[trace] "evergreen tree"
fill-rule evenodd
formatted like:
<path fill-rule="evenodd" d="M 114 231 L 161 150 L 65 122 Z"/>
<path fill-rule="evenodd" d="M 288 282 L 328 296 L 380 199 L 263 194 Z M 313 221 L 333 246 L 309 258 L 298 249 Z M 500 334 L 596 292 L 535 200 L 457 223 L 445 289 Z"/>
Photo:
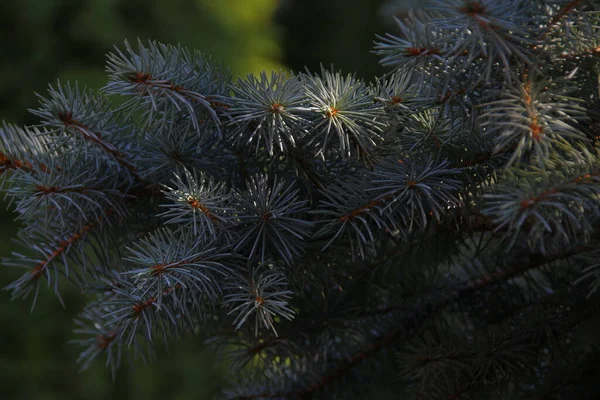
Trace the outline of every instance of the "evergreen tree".
<path fill-rule="evenodd" d="M 600 370 L 597 335 L 600 277 L 598 215 L 600 208 L 600 68 L 600 17 L 597 4 L 583 0 L 439 0 L 435 9 L 414 12 L 398 24 L 403 34 L 378 37 L 375 51 L 392 71 L 371 83 L 323 67 L 319 73 L 252 75 L 233 83 L 226 69 L 198 52 L 153 42 L 128 45 L 108 56 L 109 83 L 98 93 L 70 84 L 54 84 L 34 112 L 41 124 L 22 128 L 5 124 L 0 135 L 0 164 L 8 197 L 14 201 L 23 225 L 17 239 L 34 254 L 16 255 L 3 263 L 27 269 L 22 277 L 7 287 L 15 298 L 35 298 L 44 280 L 60 297 L 59 276 L 63 275 L 80 287 L 89 303 L 77 321 L 82 367 L 101 357 L 116 374 L 124 356 L 152 359 L 155 348 L 183 334 L 201 332 L 229 364 L 232 384 L 222 392 L 225 399 L 362 399 L 385 390 L 407 399 L 597 399 Z"/>

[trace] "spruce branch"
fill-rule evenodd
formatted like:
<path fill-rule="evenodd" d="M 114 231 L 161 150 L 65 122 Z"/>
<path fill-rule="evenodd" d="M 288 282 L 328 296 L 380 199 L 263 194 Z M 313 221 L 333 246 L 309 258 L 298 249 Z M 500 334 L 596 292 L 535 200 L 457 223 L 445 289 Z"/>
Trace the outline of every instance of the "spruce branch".
<path fill-rule="evenodd" d="M 22 169 L 33 170 L 33 165 L 29 162 L 11 158 L 7 155 L 3 153 L 0 153 L 0 173 L 15 169 Z"/>
<path fill-rule="evenodd" d="M 437 65 L 443 63 L 443 57 L 447 50 L 442 38 L 445 32 L 432 22 L 430 15 L 422 10 L 412 11 L 409 11 L 408 18 L 404 21 L 394 17 L 396 23 L 402 33 L 402 37 L 398 37 L 388 33 L 383 36 L 377 34 L 376 37 L 379 41 L 375 42 L 374 53 L 382 57 L 381 62 L 383 66 L 393 66 L 402 71 L 408 71 L 432 61 L 437 61 Z"/>
<path fill-rule="evenodd" d="M 172 121 L 168 126 L 153 130 L 146 130 L 144 140 L 139 145 L 139 159 L 137 163 L 141 174 L 146 180 L 154 182 L 162 182 L 169 181 L 174 174 L 184 174 L 186 169 L 204 171 L 216 178 L 225 179 L 231 172 L 224 167 L 235 158 L 228 149 L 223 149 L 222 144 L 219 139 L 215 137 L 209 127 L 204 127 L 200 136 L 193 128 L 191 120 L 174 116 Z"/>
<path fill-rule="evenodd" d="M 174 233 L 160 229 L 128 249 L 134 255 L 124 258 L 124 260 L 142 266 L 123 273 L 133 276 L 133 283 L 140 292 L 154 294 L 156 306 L 160 310 L 162 303 L 162 294 L 170 288 L 177 286 L 187 290 L 196 290 L 202 293 L 206 299 L 215 299 L 220 295 L 218 286 L 215 282 L 220 278 L 226 277 L 232 272 L 231 267 L 227 266 L 227 260 L 231 258 L 231 253 L 226 252 L 226 246 L 215 239 L 207 242 L 204 236 L 198 235 L 195 239 L 191 239 L 189 235 L 180 234 L 180 240 L 174 243 L 170 240 Z"/>
<path fill-rule="evenodd" d="M 47 137 L 43 136 L 40 130 L 36 128 L 22 128 L 3 122 L 0 132 L 0 174 L 5 176 L 4 172 L 11 170 L 20 169 L 26 170 L 32 172 L 37 164 L 43 172 L 48 172 L 48 167 L 44 162 L 46 156 L 53 155 L 49 150 Z"/>
<path fill-rule="evenodd" d="M 146 46 L 139 40 L 137 53 L 126 40 L 124 52 L 115 47 L 115 53 L 109 54 L 108 71 L 111 77 L 109 84 L 103 89 L 107 93 L 133 97 L 123 104 L 121 108 L 141 112 L 146 125 L 160 121 L 166 123 L 170 113 L 174 111 L 179 113 L 183 112 L 191 119 L 194 129 L 199 130 L 204 121 L 204 115 L 213 120 L 215 129 L 220 132 L 220 123 L 216 110 L 230 107 L 223 101 L 230 78 L 228 70 L 222 70 L 214 61 L 198 52 L 191 52 L 184 48 L 166 45 L 150 41 Z"/>
<path fill-rule="evenodd" d="M 277 335 L 274 325 L 274 317 L 292 320 L 293 312 L 287 305 L 292 293 L 287 287 L 284 276 L 275 269 L 266 269 L 262 266 L 251 269 L 250 276 L 242 284 L 235 282 L 230 285 L 231 293 L 225 296 L 225 304 L 231 308 L 228 314 L 237 314 L 233 323 L 236 329 L 240 329 L 249 318 L 254 314 L 254 336 L 258 335 L 260 326 L 273 331 Z M 256 349 L 252 352 L 261 352 L 266 345 Z"/>
<path fill-rule="evenodd" d="M 89 304 L 75 321 L 78 327 L 74 333 L 87 336 L 87 339 L 78 339 L 71 342 L 84 349 L 77 360 L 81 365 L 80 370 L 88 369 L 92 362 L 102 355 L 106 355 L 106 366 L 110 367 L 113 378 L 122 361 L 123 343 L 126 337 L 129 344 L 134 346 L 135 352 L 145 360 L 144 352 L 139 341 L 133 340 L 141 336 L 151 342 L 153 336 L 152 332 L 162 320 L 154 310 L 157 297 L 146 296 L 148 297 L 132 296 L 122 289 L 127 287 L 132 288 L 130 283 L 116 276 L 113 280 L 109 282 L 105 292 L 107 302 L 101 304 L 97 303 Z M 181 289 L 176 285 L 166 289 L 160 296 L 169 296 L 173 290 Z M 147 347 L 149 357 L 154 357 L 152 346 Z M 165 325 L 161 324 L 162 332 L 166 337 Z M 169 313 L 170 318 L 174 318 L 175 314 Z M 147 329 L 137 329 L 143 326 Z M 171 303 L 168 308 L 173 308 Z M 164 314 L 167 306 L 163 310 Z M 186 317 L 191 319 L 191 315 Z"/>
<path fill-rule="evenodd" d="M 237 85 L 231 86 L 234 93 L 231 104 L 228 108 L 226 113 L 231 117 L 230 123 L 235 127 L 232 132 L 234 144 L 245 146 L 256 142 L 256 152 L 261 146 L 265 145 L 270 156 L 274 155 L 274 147 L 278 147 L 280 152 L 284 153 L 288 149 L 296 146 L 296 141 L 306 135 L 306 127 L 308 122 L 303 114 L 307 114 L 306 99 L 302 92 L 300 80 L 296 76 L 289 77 L 285 74 L 272 72 L 270 79 L 264 72 L 258 78 L 251 74 L 244 80 L 240 80 Z"/>
<path fill-rule="evenodd" d="M 497 230 L 507 228 L 507 235 L 513 235 L 511 246 L 517 240 L 516 233 L 527 229 L 530 246 L 534 248 L 540 248 L 542 252 L 546 252 L 551 246 L 552 240 L 565 244 L 582 234 L 588 234 L 594 229 L 590 222 L 598 215 L 598 185 L 600 172 L 593 164 L 574 175 L 565 177 L 554 184 L 548 182 L 549 177 L 545 170 L 532 170 L 523 178 L 530 182 L 524 185 L 510 188 L 498 184 L 496 193 L 489 193 L 485 195 L 486 204 L 482 212 L 492 218 Z M 556 174 L 554 179 L 560 179 L 560 175 Z"/>
<path fill-rule="evenodd" d="M 64 158 L 59 162 L 51 158 L 48 163 L 35 167 L 16 170 L 11 178 L 14 185 L 5 192 L 12 200 L 17 199 L 16 208 L 19 214 L 18 219 L 25 220 L 39 219 L 41 209 L 44 212 L 44 227 L 51 223 L 65 227 L 69 224 L 64 217 L 77 212 L 82 220 L 101 218 L 107 208 L 122 216 L 126 214 L 120 200 L 135 198 L 132 194 L 128 193 L 119 180 L 115 179 L 118 174 L 105 174 L 112 169 L 107 167 L 102 175 L 92 173 L 81 166 L 81 160 Z"/>
<path fill-rule="evenodd" d="M 536 43 L 526 23 L 523 15 L 527 13 L 523 2 L 508 0 L 495 1 L 487 0 L 465 0 L 458 8 L 455 1 L 443 0 L 439 9 L 443 17 L 434 18 L 432 22 L 445 29 L 456 29 L 455 38 L 455 44 L 449 51 L 449 58 L 463 57 L 466 51 L 465 63 L 471 63 L 480 54 L 488 60 L 485 69 L 486 82 L 490 77 L 493 63 L 498 62 L 502 64 L 506 70 L 510 70 L 513 57 L 525 64 L 531 64 L 531 57 L 529 49 Z"/>
<path fill-rule="evenodd" d="M 114 112 L 110 108 L 110 104 L 105 97 L 92 94 L 90 90 L 85 88 L 81 91 L 77 85 L 73 88 L 69 83 L 62 85 L 59 81 L 56 87 L 49 86 L 49 98 L 40 97 L 40 109 L 30 111 L 42 119 L 42 126 L 47 129 L 53 141 L 52 148 L 58 148 L 67 144 L 71 136 L 80 137 L 98 148 L 113 159 L 121 166 L 128 170 L 131 175 L 140 182 L 145 182 L 139 175 L 134 164 L 128 160 L 126 155 L 114 145 L 107 140 L 104 136 L 114 128 Z M 84 146 L 83 154 L 87 153 Z"/>
<path fill-rule="evenodd" d="M 585 137 L 577 127 L 577 123 L 585 119 L 583 108 L 577 104 L 580 100 L 567 96 L 568 86 L 561 85 L 559 80 L 548 81 L 541 79 L 537 79 L 530 74 L 525 74 L 523 80 L 502 93 L 503 99 L 482 105 L 488 109 L 481 114 L 482 121 L 481 126 L 486 129 L 486 134 L 496 136 L 496 146 L 497 150 L 515 145 L 515 150 L 507 166 L 519 161 L 529 152 L 534 152 L 540 165 L 546 161 L 550 154 L 557 151 L 570 155 L 580 151 L 577 145 L 577 141 L 585 141 Z"/>
<path fill-rule="evenodd" d="M 20 278 L 7 286 L 3 289 L 12 291 L 12 298 L 26 298 L 33 292 L 32 310 L 35 305 L 39 291 L 40 280 L 42 276 L 46 278 L 48 286 L 53 285 L 55 293 L 62 303 L 58 288 L 59 272 L 70 277 L 69 258 L 80 265 L 85 258 L 90 256 L 84 254 L 82 246 L 90 231 L 98 228 L 103 220 L 111 216 L 112 210 L 108 209 L 105 213 L 82 227 L 79 231 L 69 234 L 56 233 L 51 231 L 41 232 L 34 230 L 30 232 L 26 230 L 20 232 L 20 238 L 23 244 L 39 253 L 40 258 L 33 258 L 29 256 L 13 252 L 16 258 L 3 260 L 4 265 L 9 265 L 29 268 L 29 271 Z M 85 284 L 85 275 L 80 275 L 79 279 Z M 78 271 L 74 270 L 71 274 L 78 275 Z"/>
<path fill-rule="evenodd" d="M 433 215 L 438 222 L 449 209 L 454 207 L 459 203 L 455 193 L 461 186 L 459 181 L 453 178 L 459 174 L 460 170 L 450 168 L 449 163 L 445 161 L 435 165 L 434 160 L 430 159 L 421 165 L 409 160 L 392 160 L 386 163 L 382 163 L 373 173 L 373 183 L 377 186 L 368 190 L 377 192 L 380 198 L 390 198 L 387 207 L 391 207 L 396 215 L 401 215 L 400 219 L 410 232 L 417 227 L 425 227 L 427 223 L 427 215 Z"/>
<path fill-rule="evenodd" d="M 323 226 L 314 234 L 315 238 L 328 238 L 325 249 L 340 237 L 349 237 L 352 248 L 356 247 L 361 258 L 365 257 L 365 245 L 370 247 L 375 241 L 376 235 L 374 231 L 409 233 L 427 226 L 429 216 L 433 216 L 438 220 L 457 202 L 452 193 L 459 188 L 459 182 L 449 177 L 459 172 L 448 168 L 448 163 L 442 163 L 436 167 L 431 159 L 423 165 L 409 160 L 388 160 L 385 164 L 359 178 L 348 179 L 339 185 L 330 185 L 323 193 L 324 199 L 313 213 L 327 217 L 318 222 Z"/>
<path fill-rule="evenodd" d="M 329 247 L 337 238 L 348 237 L 352 248 L 356 247 L 361 258 L 365 257 L 365 245 L 371 248 L 375 238 L 374 228 L 378 231 L 385 230 L 391 231 L 397 229 L 395 222 L 389 212 L 382 209 L 386 199 L 379 199 L 375 196 L 370 196 L 366 190 L 368 187 L 364 179 L 350 179 L 339 185 L 329 185 L 323 193 L 324 199 L 320 201 L 319 208 L 314 212 L 324 217 L 319 221 L 321 228 L 313 234 L 313 238 L 329 238 L 328 242 L 324 245 L 323 249 Z"/>
<path fill-rule="evenodd" d="M 67 84 L 52 86 L 34 114 L 41 118 L 40 126 L 19 128 L 5 123 L 0 130 L 0 172 L 4 189 L 25 226 L 19 233 L 20 240 L 34 255 L 18 255 L 4 264 L 27 268 L 27 273 L 8 287 L 16 298 L 37 292 L 43 276 L 58 292 L 57 275 L 67 275 L 84 291 L 89 301 L 77 321 L 83 368 L 102 355 L 115 374 L 127 349 L 144 360 L 153 359 L 156 346 L 183 334 L 202 331 L 215 348 L 226 353 L 234 382 L 223 398 L 365 398 L 382 381 L 407 398 L 463 398 L 517 399 L 554 389 L 535 385 L 567 369 L 560 356 L 567 353 L 582 370 L 598 347 L 570 339 L 597 312 L 598 260 L 599 143 L 597 6 L 590 2 L 502 0 L 439 0 L 435 9 L 414 12 L 398 24 L 402 35 L 380 35 L 374 51 L 394 70 L 370 82 L 323 67 L 319 73 L 263 73 L 232 81 L 228 71 L 201 53 L 153 42 L 116 49 L 108 58 L 109 84 L 99 93 Z M 571 387 L 553 388 L 566 399 Z M 115 108 L 110 95 L 125 97 Z"/>
<path fill-rule="evenodd" d="M 582 0 L 570 0 L 556 13 L 552 17 L 552 18 L 548 23 L 544 30 L 541 32 L 540 37 L 541 40 L 544 40 L 556 25 L 571 12 L 582 3 Z"/>
<path fill-rule="evenodd" d="M 382 139 L 381 135 L 386 125 L 382 112 L 381 105 L 373 102 L 373 96 L 367 85 L 352 75 L 344 77 L 339 74 L 321 67 L 321 76 L 308 73 L 301 77 L 306 91 L 305 95 L 308 99 L 308 108 L 311 112 L 307 118 L 311 121 L 309 142 L 319 146 L 319 150 L 316 155 L 324 159 L 332 147 L 343 157 L 355 157 L 359 159 L 368 160 L 375 147 Z"/>
<path fill-rule="evenodd" d="M 228 222 L 235 220 L 235 211 L 230 205 L 230 196 L 222 183 L 217 183 L 211 178 L 207 178 L 203 175 L 197 176 L 196 171 L 192 173 L 185 169 L 185 179 L 175 174 L 175 189 L 165 185 L 165 197 L 170 203 L 160 205 L 169 209 L 158 215 L 168 219 L 165 224 L 180 224 L 184 226 L 192 226 L 194 235 L 209 231 L 209 235 L 216 237 L 218 229 Z"/>
<path fill-rule="evenodd" d="M 263 264 L 270 255 L 281 258 L 290 264 L 302 253 L 303 247 L 302 241 L 308 236 L 312 226 L 313 222 L 297 217 L 308 210 L 307 201 L 298 199 L 299 190 L 290 185 L 274 180 L 272 184 L 267 175 L 257 175 L 250 178 L 246 186 L 246 190 L 235 193 L 235 207 L 238 212 L 237 218 L 241 228 L 239 240 L 234 249 L 249 248 L 249 259 L 258 258 Z"/>

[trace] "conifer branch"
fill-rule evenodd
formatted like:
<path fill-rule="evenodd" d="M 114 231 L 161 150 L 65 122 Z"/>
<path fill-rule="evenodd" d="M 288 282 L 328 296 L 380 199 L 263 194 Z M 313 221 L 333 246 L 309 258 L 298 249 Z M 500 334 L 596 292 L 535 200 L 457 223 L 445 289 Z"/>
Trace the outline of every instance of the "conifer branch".
<path fill-rule="evenodd" d="M 565 17 L 572 11 L 579 6 L 582 0 L 569 0 L 552 18 L 549 22 L 546 27 L 542 32 L 540 36 L 540 40 L 544 40 L 553 28 Z"/>
<path fill-rule="evenodd" d="M 70 236 L 66 239 L 58 243 L 52 252 L 48 255 L 46 259 L 41 261 L 40 263 L 31 269 L 30 274 L 33 280 L 39 278 L 47 269 L 49 265 L 52 260 L 58 257 L 68 250 L 69 246 L 78 241 L 83 239 L 84 237 L 97 223 L 93 222 L 88 224 L 87 224 L 78 232 Z"/>
<path fill-rule="evenodd" d="M 37 160 L 32 157 L 34 155 L 38 156 L 45 155 L 46 151 L 44 140 L 39 138 L 39 131 L 31 132 L 25 129 L 21 129 L 4 123 L 4 129 L 0 129 L 0 174 L 9 170 L 14 170 L 21 169 L 33 174 L 37 173 L 37 169 L 45 172 L 49 172 L 48 166 L 43 162 Z M 38 169 L 34 164 L 38 163 Z M 57 167 L 57 171 L 60 171 L 60 167 Z"/>
<path fill-rule="evenodd" d="M 104 89 L 106 93 L 132 96 L 134 97 L 123 105 L 123 109 L 143 110 L 147 125 L 156 118 L 164 118 L 173 112 L 178 113 L 185 110 L 195 130 L 200 131 L 203 119 L 197 115 L 196 105 L 200 106 L 214 122 L 214 128 L 220 132 L 220 122 L 215 109 L 226 109 L 230 106 L 224 101 L 230 78 L 228 71 L 221 71 L 215 63 L 198 52 L 191 52 L 181 47 L 169 46 L 150 41 L 147 48 L 138 40 L 138 52 L 134 51 L 128 42 L 125 42 L 126 52 L 116 49 L 116 54 L 110 54 L 108 68 L 112 80 Z"/>
<path fill-rule="evenodd" d="M 32 305 L 32 310 L 36 302 L 39 286 L 39 278 L 46 276 L 49 285 L 51 281 L 50 269 L 56 259 L 63 257 L 65 271 L 62 271 L 68 278 L 69 272 L 68 264 L 65 257 L 67 252 L 76 244 L 83 241 L 89 233 L 91 231 L 99 226 L 103 219 L 110 217 L 113 213 L 113 209 L 108 209 L 103 216 L 99 216 L 96 220 L 86 224 L 78 231 L 72 234 L 64 235 L 61 240 L 49 246 L 41 244 L 42 248 L 36 248 L 45 256 L 36 265 L 30 268 L 29 272 L 24 275 L 19 279 L 5 287 L 4 290 L 12 290 L 12 298 L 19 297 L 26 297 L 31 293 L 33 285 L 36 287 L 34 298 Z M 55 293 L 61 299 L 58 293 L 58 276 L 56 276 L 54 284 Z M 29 261 L 27 257 L 22 261 Z"/>
<path fill-rule="evenodd" d="M 7 155 L 0 152 L 0 173 L 14 169 L 22 169 L 33 170 L 33 165 L 29 162 L 11 158 Z"/>
<path fill-rule="evenodd" d="M 101 133 L 95 133 L 83 124 L 75 119 L 70 111 L 65 113 L 59 113 L 59 118 L 67 129 L 72 129 L 82 135 L 84 139 L 93 143 L 96 145 L 106 153 L 114 158 L 119 164 L 127 169 L 139 182 L 145 182 L 139 175 L 135 166 L 126 159 L 125 155 L 111 144 L 102 138 Z"/>
<path fill-rule="evenodd" d="M 41 118 L 41 129 L 4 125 L 0 131 L 0 177 L 25 227 L 18 232 L 21 243 L 41 256 L 37 259 L 19 254 L 4 264 L 25 267 L 28 273 L 8 287 L 16 298 L 38 290 L 41 276 L 68 275 L 92 298 L 77 321 L 83 369 L 102 354 L 115 374 L 127 347 L 137 356 L 152 358 L 157 341 L 201 328 L 215 346 L 231 354 L 231 370 L 241 382 L 223 397 L 245 399 L 346 397 L 361 384 L 386 382 L 408 397 L 432 398 L 486 393 L 493 383 L 495 397 L 512 399 L 532 392 L 522 389 L 562 366 L 541 364 L 559 344 L 582 360 L 598 351 L 592 346 L 577 346 L 556 333 L 559 328 L 569 334 L 596 310 L 599 269 L 597 260 L 600 181 L 598 137 L 597 6 L 569 0 L 559 2 L 510 0 L 439 0 L 436 10 L 415 11 L 398 24 L 402 35 L 380 35 L 374 51 L 394 70 L 370 83 L 331 68 L 315 73 L 257 75 L 233 81 L 228 70 L 197 51 L 153 42 L 116 49 L 108 60 L 109 82 L 99 93 L 59 83 L 32 113 Z M 402 347 L 402 380 L 393 379 L 397 369 L 380 349 Z M 529 306 L 541 302 L 550 317 L 539 318 Z M 359 366 L 377 362 L 383 366 L 376 374 Z M 116 110 L 106 95 L 125 96 Z M 577 308 L 564 322 L 563 303 Z M 355 373 L 365 377 L 337 384 Z M 539 376 L 520 373 L 537 367 Z M 450 367 L 452 379 L 441 379 Z M 453 335 L 440 340 L 439 331 Z M 591 286 L 578 284 L 592 277 Z"/>
<path fill-rule="evenodd" d="M 314 393 L 344 376 L 352 369 L 376 353 L 384 347 L 399 339 L 404 339 L 416 333 L 425 316 L 429 316 L 442 310 L 459 300 L 471 295 L 476 291 L 485 289 L 489 287 L 509 280 L 523 274 L 542 267 L 548 264 L 569 258 L 595 249 L 594 245 L 579 245 L 567 250 L 544 256 L 536 256 L 530 257 L 530 262 L 496 270 L 484 278 L 466 281 L 456 286 L 456 289 L 445 295 L 440 299 L 423 307 L 427 311 L 411 310 L 417 317 L 407 318 L 405 324 L 400 324 L 380 336 L 373 342 L 354 354 L 346 361 L 328 370 L 313 383 L 296 391 L 272 393 L 263 393 L 252 395 L 235 397 L 239 400 L 256 400 L 264 398 L 296 398 L 300 399 L 309 398 Z M 399 311 L 406 311 L 408 307 L 404 306 L 399 308 L 392 307 L 376 311 L 370 315 L 387 314 Z M 469 389 L 469 384 L 454 394 L 455 398 Z"/>

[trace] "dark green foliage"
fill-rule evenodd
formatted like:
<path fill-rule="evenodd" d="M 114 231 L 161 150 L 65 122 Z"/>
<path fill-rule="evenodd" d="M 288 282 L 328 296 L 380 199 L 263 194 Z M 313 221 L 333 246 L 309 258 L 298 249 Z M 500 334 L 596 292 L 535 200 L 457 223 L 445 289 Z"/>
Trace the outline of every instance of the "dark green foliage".
<path fill-rule="evenodd" d="M 228 72 L 200 53 L 152 42 L 109 55 L 110 82 L 99 94 L 58 83 L 34 113 L 43 119 L 39 127 L 5 127 L 0 134 L 0 165 L 12 184 L 6 191 L 25 225 L 19 234 L 21 244 L 36 251 L 38 258 L 18 255 L 4 263 L 29 269 L 8 288 L 16 298 L 36 294 L 44 278 L 60 293 L 57 275 L 68 275 L 81 288 L 88 303 L 78 320 L 83 368 L 101 356 L 117 375 L 123 356 L 155 359 L 155 350 L 171 338 L 201 331 L 209 344 L 226 357 L 232 380 L 222 396 L 240 399 L 368 398 L 381 386 L 406 399 L 595 399 L 600 393 L 592 376 L 598 375 L 598 267 L 600 191 L 598 116 L 600 74 L 597 43 L 600 14 L 594 4 L 584 1 L 444 0 L 433 10 L 415 12 L 400 24 L 404 37 L 383 36 L 374 49 L 393 70 L 372 84 L 322 67 L 320 74 L 262 74 L 231 82 Z M 114 107 L 108 98 L 110 94 L 127 98 Z"/>

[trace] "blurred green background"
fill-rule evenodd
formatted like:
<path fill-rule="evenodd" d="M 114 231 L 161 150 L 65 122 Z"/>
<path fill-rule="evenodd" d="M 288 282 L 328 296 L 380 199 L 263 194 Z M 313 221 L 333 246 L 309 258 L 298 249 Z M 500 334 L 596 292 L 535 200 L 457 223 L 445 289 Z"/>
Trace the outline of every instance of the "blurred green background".
<path fill-rule="evenodd" d="M 383 72 L 371 51 L 375 33 L 393 31 L 391 14 L 402 14 L 411 1 L 355 0 L 1 0 L 0 8 L 0 119 L 20 125 L 38 122 L 26 109 L 38 106 L 34 92 L 44 93 L 48 84 L 57 81 L 77 81 L 94 88 L 100 88 L 106 81 L 104 70 L 105 54 L 125 40 L 154 39 L 168 43 L 178 43 L 214 56 L 232 69 L 235 77 L 271 69 L 318 70 L 321 64 L 357 74 L 368 80 Z M 201 339 L 192 337 L 171 344 L 170 355 L 159 349 L 159 361 L 145 368 L 142 364 L 126 365 L 120 370 L 114 383 L 102 362 L 97 362 L 89 371 L 78 373 L 76 348 L 66 342 L 72 338 L 73 318 L 82 306 L 80 295 L 75 288 L 63 284 L 62 291 L 67 308 L 62 307 L 50 290 L 42 290 L 35 309 L 30 313 L 31 300 L 11 302 L 7 291 L 0 292 L 0 399 L 87 399 L 210 399 L 224 381 L 223 372 L 215 368 L 212 355 L 203 351 Z M 0 256 L 6 256 L 16 249 L 11 241 L 19 225 L 13 221 L 15 216 L 0 200 Z M 24 271 L 2 266 L 0 270 L 0 286 L 5 287 Z"/>

